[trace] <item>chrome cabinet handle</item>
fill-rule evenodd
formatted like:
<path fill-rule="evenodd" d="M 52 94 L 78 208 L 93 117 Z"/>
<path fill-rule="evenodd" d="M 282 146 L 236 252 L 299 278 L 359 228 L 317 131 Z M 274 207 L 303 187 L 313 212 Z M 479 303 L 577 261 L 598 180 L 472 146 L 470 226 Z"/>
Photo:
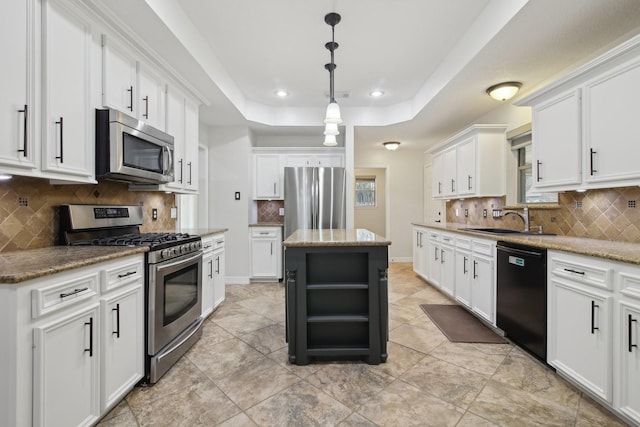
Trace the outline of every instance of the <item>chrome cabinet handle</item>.
<path fill-rule="evenodd" d="M 145 100 L 145 113 L 143 113 L 143 118 L 144 116 L 147 120 L 149 117 L 149 113 L 148 115 L 149 109 L 149 97 L 147 96 L 146 95 L 143 99 L 144 102 Z"/>
<path fill-rule="evenodd" d="M 213 260 L 210 260 L 209 262 L 210 268 L 209 277 L 212 278 L 213 276 Z"/>
<path fill-rule="evenodd" d="M 270 255 L 273 255 L 273 242 L 270 242 Z"/>
<path fill-rule="evenodd" d="M 451 191 L 454 192 L 455 192 L 455 181 L 453 178 L 451 181 Z"/>
<path fill-rule="evenodd" d="M 595 149 L 590 148 L 590 175 L 593 176 L 597 171 L 598 170 L 594 169 L 594 155 L 597 154 L 597 151 L 593 150 Z"/>
<path fill-rule="evenodd" d="M 23 141 L 23 149 L 19 149 L 18 152 L 22 152 L 24 157 L 28 157 L 27 147 L 28 145 L 27 140 L 28 142 L 28 106 L 26 103 L 23 110 L 18 110 L 19 113 L 24 113 L 23 126 L 24 126 Z"/>
<path fill-rule="evenodd" d="M 188 162 L 187 164 L 189 172 L 189 176 L 187 184 L 190 185 L 192 184 L 192 162 Z"/>
<path fill-rule="evenodd" d="M 89 356 L 93 358 L 93 317 L 90 317 L 89 322 L 84 322 L 86 323 L 84 324 L 89 326 L 89 348 L 85 348 L 83 352 L 89 352 Z"/>
<path fill-rule="evenodd" d="M 126 107 L 132 112 L 133 112 L 133 86 L 129 86 L 131 87 L 128 90 L 127 88 L 127 92 L 129 92 L 130 101 L 130 105 Z"/>
<path fill-rule="evenodd" d="M 438 194 L 441 194 L 442 192 L 441 187 L 442 183 L 440 182 L 438 182 Z"/>
<path fill-rule="evenodd" d="M 443 249 L 440 249 L 440 256 L 441 254 L 440 260 L 441 264 L 445 262 L 444 257 L 444 253 Z"/>
<path fill-rule="evenodd" d="M 116 335 L 116 338 L 120 338 L 120 307 L 119 303 L 117 303 L 115 308 L 112 309 L 112 313 L 114 310 L 116 313 L 116 331 L 114 331 L 111 333 Z"/>
<path fill-rule="evenodd" d="M 274 182 L 273 187 L 273 194 L 276 195 L 276 182 Z"/>
<path fill-rule="evenodd" d="M 215 273 L 218 274 L 220 273 L 220 256 L 217 256 L 216 259 L 216 269 Z"/>
<path fill-rule="evenodd" d="M 434 255 L 434 260 L 436 260 L 437 262 L 438 258 L 438 254 L 439 250 L 436 246 L 434 252 L 435 257 Z"/>
<path fill-rule="evenodd" d="M 63 139 L 63 117 L 60 117 L 60 120 L 55 122 L 56 125 L 60 124 L 60 156 L 56 156 L 55 158 L 60 160 L 60 163 L 64 163 L 63 152 L 63 146 L 64 148 Z"/>
<path fill-rule="evenodd" d="M 467 265 L 468 258 L 466 257 L 467 256 L 463 257 L 463 274 L 465 274 L 465 276 L 468 272 Z"/>
<path fill-rule="evenodd" d="M 537 179 L 536 177 L 537 182 L 541 181 L 542 179 L 540 172 L 541 161 L 537 160 L 537 166 L 536 164 L 537 170 Z"/>
<path fill-rule="evenodd" d="M 181 159 L 179 160 L 180 168 L 180 176 L 179 183 L 183 184 L 183 159 Z"/>
<path fill-rule="evenodd" d="M 591 304 L 591 332 L 593 335 L 597 329 L 598 331 L 599 327 L 595 326 L 595 309 L 600 307 L 592 299 Z"/>
<path fill-rule="evenodd" d="M 478 265 L 477 261 L 474 260 L 473 263 L 473 277 L 474 279 L 478 277 L 477 272 L 477 263 Z"/>

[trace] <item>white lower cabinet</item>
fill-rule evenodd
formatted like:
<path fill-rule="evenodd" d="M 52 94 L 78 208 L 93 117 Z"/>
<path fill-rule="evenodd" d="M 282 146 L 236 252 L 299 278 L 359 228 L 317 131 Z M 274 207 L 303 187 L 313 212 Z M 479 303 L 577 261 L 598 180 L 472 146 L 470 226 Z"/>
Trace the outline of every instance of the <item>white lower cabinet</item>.
<path fill-rule="evenodd" d="M 98 340 L 100 323 L 98 304 L 94 303 L 33 329 L 33 426 L 83 426 L 93 424 L 100 416 L 99 400 L 100 348 Z"/>
<path fill-rule="evenodd" d="M 224 245 L 225 241 L 224 234 L 217 234 L 210 236 L 204 237 L 202 241 L 204 255 L 203 253 L 202 284 L 203 286 L 202 311 L 203 318 L 209 315 L 225 300 L 224 261 Z"/>
<path fill-rule="evenodd" d="M 428 279 L 428 230 L 425 228 L 415 226 L 413 232 L 413 269 L 417 274 L 426 280 Z"/>
<path fill-rule="evenodd" d="M 495 312 L 496 285 L 495 264 L 495 259 L 496 241 L 477 239 L 472 239 L 472 254 L 469 268 L 471 271 L 471 310 L 494 326 L 496 319 Z"/>
<path fill-rule="evenodd" d="M 140 379 L 144 374 L 144 295 L 142 283 L 137 281 L 121 291 L 115 292 L 101 300 L 102 328 L 102 381 L 101 404 L 101 411 L 107 411 L 117 404 Z"/>
<path fill-rule="evenodd" d="M 282 278 L 282 227 L 259 227 L 250 227 L 250 255 L 251 279 L 262 280 L 277 280 Z"/>
<path fill-rule="evenodd" d="M 144 255 L 138 254 L 42 277 L 16 284 L 0 284 L 0 338 L 6 351 L 0 351 L 0 425 L 33 426 L 79 426 L 92 425 L 127 394 L 144 374 Z"/>
<path fill-rule="evenodd" d="M 470 270 L 471 260 L 471 252 L 469 247 L 460 247 L 456 244 L 455 257 L 455 299 L 467 308 L 471 308 L 471 274 Z"/>
<path fill-rule="evenodd" d="M 453 244 L 454 240 L 453 236 L 447 235 L 441 235 L 440 254 L 440 289 L 450 296 L 454 297 L 455 287 L 455 253 Z"/>
<path fill-rule="evenodd" d="M 618 363 L 614 363 L 615 405 L 618 410 L 632 421 L 640 425 L 640 266 L 625 266 L 624 270 L 619 272 L 616 276 L 616 283 L 620 296 L 617 304 L 618 334 L 615 335 L 614 360 Z"/>

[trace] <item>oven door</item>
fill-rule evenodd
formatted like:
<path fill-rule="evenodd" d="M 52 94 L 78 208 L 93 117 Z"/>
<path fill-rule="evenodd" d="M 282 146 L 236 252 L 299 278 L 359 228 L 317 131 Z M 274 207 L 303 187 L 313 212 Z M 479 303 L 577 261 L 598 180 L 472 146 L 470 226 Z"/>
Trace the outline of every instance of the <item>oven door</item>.
<path fill-rule="evenodd" d="M 148 355 L 154 355 L 198 319 L 201 315 L 202 295 L 202 251 L 197 252 L 149 266 L 148 321 Z"/>

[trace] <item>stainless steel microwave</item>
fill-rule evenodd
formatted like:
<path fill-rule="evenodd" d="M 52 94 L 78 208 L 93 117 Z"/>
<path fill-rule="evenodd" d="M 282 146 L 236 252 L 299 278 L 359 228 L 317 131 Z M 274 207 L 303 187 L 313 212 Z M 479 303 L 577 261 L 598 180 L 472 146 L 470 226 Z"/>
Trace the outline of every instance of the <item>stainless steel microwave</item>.
<path fill-rule="evenodd" d="M 96 178 L 103 178 L 132 183 L 162 184 L 174 181 L 174 138 L 170 135 L 134 118 L 114 109 L 96 109 L 96 145 L 95 154 Z"/>

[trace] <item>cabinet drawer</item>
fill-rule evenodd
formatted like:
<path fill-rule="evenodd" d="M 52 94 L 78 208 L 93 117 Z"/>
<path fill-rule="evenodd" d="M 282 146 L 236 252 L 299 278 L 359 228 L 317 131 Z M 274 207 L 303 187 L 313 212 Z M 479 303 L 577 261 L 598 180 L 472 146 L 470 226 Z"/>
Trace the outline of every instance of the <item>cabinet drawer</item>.
<path fill-rule="evenodd" d="M 495 242 L 491 241 L 473 239 L 472 244 L 474 253 L 483 254 L 489 256 L 494 256 Z"/>
<path fill-rule="evenodd" d="M 219 249 L 224 247 L 225 242 L 225 238 L 223 234 L 219 235 L 217 235 L 213 237 L 213 248 L 214 250 Z"/>
<path fill-rule="evenodd" d="M 71 280 L 67 280 L 62 283 L 58 283 L 54 285 L 32 290 L 32 318 L 35 319 L 47 314 L 57 311 L 86 300 L 90 299 L 97 294 L 99 281 L 98 272 Z"/>
<path fill-rule="evenodd" d="M 276 228 L 263 228 L 257 227 L 259 228 L 252 228 L 251 231 L 251 237 L 254 238 L 274 238 L 278 236 L 278 229 Z"/>
<path fill-rule="evenodd" d="M 144 269 L 142 260 L 137 261 L 117 266 L 109 269 L 105 269 L 101 271 L 101 292 L 104 293 L 130 283 L 144 278 Z"/>
<path fill-rule="evenodd" d="M 215 242 L 213 237 L 202 238 L 202 248 L 204 253 L 208 253 L 212 251 L 213 251 Z"/>
<path fill-rule="evenodd" d="M 453 246 L 456 240 L 454 236 L 446 234 L 442 234 L 440 237 L 440 241 L 444 244 Z"/>
<path fill-rule="evenodd" d="M 625 265 L 620 271 L 618 275 L 618 288 L 623 295 L 629 297 L 640 300 L 640 268 L 628 267 Z"/>
<path fill-rule="evenodd" d="M 566 254 L 554 254 L 549 257 L 550 261 L 549 270 L 551 274 L 560 277 L 568 278 L 575 282 L 577 282 L 592 286 L 596 288 L 611 290 L 613 289 L 613 270 L 604 263 L 590 257 L 583 257 Z"/>
<path fill-rule="evenodd" d="M 455 243 L 456 249 L 465 249 L 470 250 L 471 248 L 471 239 L 467 237 L 462 237 L 456 236 Z"/>

